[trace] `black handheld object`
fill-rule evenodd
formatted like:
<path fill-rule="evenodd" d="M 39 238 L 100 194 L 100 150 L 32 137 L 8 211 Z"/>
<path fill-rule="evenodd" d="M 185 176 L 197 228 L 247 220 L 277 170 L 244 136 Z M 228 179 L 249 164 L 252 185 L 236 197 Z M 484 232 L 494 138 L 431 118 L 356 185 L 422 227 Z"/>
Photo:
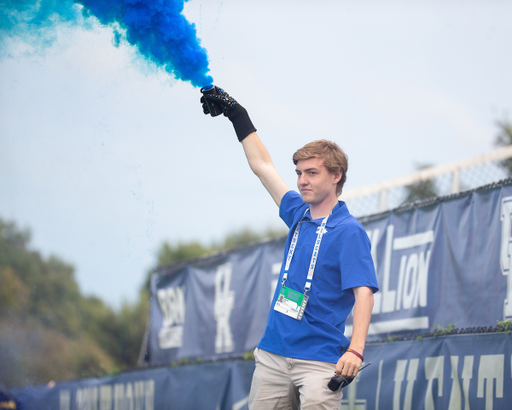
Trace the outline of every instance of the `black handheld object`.
<path fill-rule="evenodd" d="M 222 106 L 215 102 L 210 99 L 202 98 L 201 102 L 206 105 L 206 109 L 203 108 L 206 114 L 210 113 L 212 117 L 218 116 L 223 113 Z M 216 86 L 212 85 L 208 87 L 201 88 L 201 93 L 209 95 L 215 95 L 219 93 Z"/>
<path fill-rule="evenodd" d="M 336 391 L 340 389 L 341 388 L 345 387 L 349 384 L 355 379 L 353 378 L 344 378 L 338 375 L 334 375 L 331 379 L 328 384 L 328 388 L 332 391 Z M 359 371 L 363 370 L 365 368 L 371 364 L 371 362 L 370 362 L 360 368 Z"/>
<path fill-rule="evenodd" d="M 203 95 L 200 100 L 201 101 L 204 114 L 213 116 L 217 116 L 223 113 L 233 124 L 237 137 L 240 142 L 250 134 L 256 131 L 256 129 L 252 123 L 246 110 L 231 96 L 221 88 L 213 85 L 211 86 L 200 89 Z"/>

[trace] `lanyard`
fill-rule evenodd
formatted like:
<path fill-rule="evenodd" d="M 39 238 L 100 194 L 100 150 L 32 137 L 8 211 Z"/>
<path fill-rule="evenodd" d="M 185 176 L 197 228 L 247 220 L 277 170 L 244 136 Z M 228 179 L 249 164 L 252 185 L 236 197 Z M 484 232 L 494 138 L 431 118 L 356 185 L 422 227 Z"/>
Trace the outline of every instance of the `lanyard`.
<path fill-rule="evenodd" d="M 316 264 L 318 258 L 318 254 L 322 238 L 325 231 L 325 228 L 329 215 L 324 218 L 319 229 L 315 243 L 309 267 L 306 283 L 304 289 L 305 294 L 310 290 Z M 290 266 L 295 250 L 298 239 L 300 228 L 304 217 L 309 210 L 309 208 L 304 212 L 303 216 L 297 225 L 294 232 L 290 245 L 284 270 L 282 286 L 284 286 L 287 279 Z"/>

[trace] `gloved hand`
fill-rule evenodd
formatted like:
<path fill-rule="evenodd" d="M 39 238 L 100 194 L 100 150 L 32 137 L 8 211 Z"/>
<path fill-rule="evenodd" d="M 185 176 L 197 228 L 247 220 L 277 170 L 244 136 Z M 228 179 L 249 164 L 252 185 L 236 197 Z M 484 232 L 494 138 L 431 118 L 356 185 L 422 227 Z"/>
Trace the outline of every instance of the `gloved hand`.
<path fill-rule="evenodd" d="M 200 89 L 203 94 L 200 100 L 202 104 L 204 114 L 206 115 L 210 114 L 214 116 L 218 115 L 222 112 L 233 124 L 237 137 L 240 142 L 251 133 L 256 131 L 256 129 L 252 123 L 246 110 L 232 97 L 221 88 L 214 86 L 208 90 Z"/>

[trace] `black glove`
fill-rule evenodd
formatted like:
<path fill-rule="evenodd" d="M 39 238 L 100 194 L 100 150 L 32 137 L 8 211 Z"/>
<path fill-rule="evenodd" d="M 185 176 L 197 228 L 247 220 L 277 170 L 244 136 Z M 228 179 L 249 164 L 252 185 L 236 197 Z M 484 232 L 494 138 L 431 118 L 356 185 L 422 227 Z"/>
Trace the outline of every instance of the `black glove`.
<path fill-rule="evenodd" d="M 256 129 L 252 123 L 246 110 L 232 97 L 219 87 L 214 86 L 211 88 L 206 90 L 201 88 L 203 95 L 200 100 L 202 104 L 204 115 L 210 114 L 214 116 L 220 115 L 222 113 L 232 122 L 237 136 L 240 142 L 251 133 L 256 131 Z"/>

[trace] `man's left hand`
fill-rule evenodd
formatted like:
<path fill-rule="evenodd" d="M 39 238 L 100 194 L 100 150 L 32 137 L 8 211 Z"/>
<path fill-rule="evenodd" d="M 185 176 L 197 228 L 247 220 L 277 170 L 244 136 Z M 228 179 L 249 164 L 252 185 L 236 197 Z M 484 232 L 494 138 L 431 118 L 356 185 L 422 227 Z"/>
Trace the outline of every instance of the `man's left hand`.
<path fill-rule="evenodd" d="M 360 368 L 362 364 L 362 360 L 356 355 L 349 352 L 345 352 L 340 358 L 337 363 L 335 369 L 335 373 L 345 378 L 352 378 L 356 377 Z"/>

